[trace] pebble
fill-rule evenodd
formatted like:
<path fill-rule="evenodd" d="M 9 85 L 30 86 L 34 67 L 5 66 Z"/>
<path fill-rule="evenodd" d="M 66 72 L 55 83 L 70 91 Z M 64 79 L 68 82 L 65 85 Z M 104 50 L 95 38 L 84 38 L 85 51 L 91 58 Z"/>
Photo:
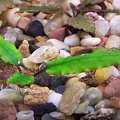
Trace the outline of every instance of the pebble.
<path fill-rule="evenodd" d="M 30 87 L 30 88 L 25 89 L 24 92 L 24 104 L 29 105 L 35 105 L 47 103 L 48 96 L 49 92 L 49 88 L 47 87 L 43 87 L 36 85 L 32 84 Z"/>
<path fill-rule="evenodd" d="M 58 120 L 56 119 L 50 115 L 48 114 L 44 114 L 41 118 L 41 120 Z"/>
<path fill-rule="evenodd" d="M 23 29 L 25 32 L 27 30 L 31 20 L 29 19 L 31 18 L 25 17 L 24 16 L 20 18 L 17 25 L 19 29 L 20 28 Z"/>
<path fill-rule="evenodd" d="M 17 110 L 20 111 L 24 111 L 32 109 L 30 108 L 32 107 L 24 104 L 19 103 L 18 105 L 17 103 Z"/>
<path fill-rule="evenodd" d="M 80 103 L 80 99 L 84 93 L 87 88 L 86 84 L 82 82 L 77 82 L 75 83 L 69 87 L 66 88 L 64 93 L 63 94 L 62 98 L 59 105 L 59 109 L 58 107 L 59 110 L 67 115 L 71 115 L 75 110 L 79 104 Z"/>
<path fill-rule="evenodd" d="M 103 93 L 106 98 L 116 97 L 120 97 L 120 88 L 119 90 L 120 86 L 120 79 L 119 78 L 117 79 L 112 81 L 108 84 L 104 90 L 104 92 Z"/>
<path fill-rule="evenodd" d="M 33 114 L 34 116 L 34 112 L 32 110 L 28 110 L 26 111 L 21 111 L 16 114 L 17 120 L 35 120 Z"/>
<path fill-rule="evenodd" d="M 16 120 L 16 115 L 17 111 L 15 107 L 13 102 L 5 99 L 0 99 L 0 119 L 3 120 Z"/>
<path fill-rule="evenodd" d="M 79 33 L 78 31 L 78 35 L 80 39 L 84 39 L 91 38 L 93 37 L 88 33 L 84 31 L 80 31 Z"/>
<path fill-rule="evenodd" d="M 27 33 L 29 35 L 33 37 L 42 36 L 44 36 L 45 35 L 43 26 L 41 22 L 37 20 L 36 20 L 32 22 L 31 22 L 28 28 Z"/>
<path fill-rule="evenodd" d="M 17 39 L 17 35 L 20 34 L 22 34 L 22 31 L 18 28 L 12 28 L 8 30 L 7 31 L 4 36 L 4 39 L 10 42 L 11 43 L 15 43 Z"/>
<path fill-rule="evenodd" d="M 101 41 L 101 39 L 99 38 L 89 38 L 85 39 L 82 39 L 81 41 L 81 45 L 87 47 L 92 47 L 98 45 Z"/>
<path fill-rule="evenodd" d="M 53 92 L 49 94 L 47 102 L 50 103 L 50 102 L 53 103 L 57 108 L 61 100 L 62 96 L 63 95 L 55 92 Z"/>
<path fill-rule="evenodd" d="M 67 57 L 71 56 L 71 54 L 65 50 L 60 50 L 59 55 L 59 56 L 65 58 L 63 57 Z"/>
<path fill-rule="evenodd" d="M 42 62 L 50 60 L 56 58 L 59 52 L 57 47 L 51 46 L 41 46 L 41 47 L 34 51 L 28 58 L 28 60 L 34 63 L 42 63 Z"/>
<path fill-rule="evenodd" d="M 110 27 L 109 23 L 105 20 L 103 20 L 99 19 L 95 21 L 95 29 L 96 27 L 95 33 L 96 37 L 103 37 L 107 35 L 109 31 Z"/>
<path fill-rule="evenodd" d="M 108 49 L 113 48 L 120 48 L 120 37 L 116 35 L 111 35 L 110 37 L 109 35 L 107 42 L 106 40 L 105 48 L 110 48 Z"/>
<path fill-rule="evenodd" d="M 112 107 L 119 109 L 120 109 L 120 98 L 118 97 L 113 97 L 109 99 L 109 106 Z"/>
<path fill-rule="evenodd" d="M 34 116 L 38 116 L 48 113 L 55 111 L 57 109 L 55 105 L 52 103 L 47 103 L 43 104 L 39 104 L 35 106 L 33 106 L 31 110 L 35 111 L 34 112 Z"/>
<path fill-rule="evenodd" d="M 0 91 L 0 99 L 5 99 L 11 101 L 15 103 L 23 103 L 23 96 L 21 92 L 17 90 L 11 89 L 4 89 Z"/>
<path fill-rule="evenodd" d="M 118 110 L 115 117 L 114 116 L 114 120 L 120 120 L 120 110 Z"/>
<path fill-rule="evenodd" d="M 24 40 L 20 46 L 19 46 L 18 50 L 20 51 L 24 58 L 28 58 L 26 57 L 30 56 L 29 45 L 28 41 Z"/>
<path fill-rule="evenodd" d="M 56 92 L 60 94 L 63 94 L 65 90 L 65 86 L 60 85 L 60 86 L 57 87 L 53 90 Z"/>
<path fill-rule="evenodd" d="M 64 43 L 67 45 L 71 47 L 75 46 L 79 46 L 80 44 L 80 39 L 77 34 L 73 34 L 68 36 L 64 39 Z"/>
<path fill-rule="evenodd" d="M 109 108 L 109 100 L 107 99 L 102 99 L 102 100 L 98 102 L 95 106 L 95 109 L 105 108 Z"/>
<path fill-rule="evenodd" d="M 62 28 L 58 28 L 58 29 L 50 33 L 48 36 L 49 39 L 56 39 L 62 41 L 64 41 L 64 38 L 68 35 L 68 31 L 67 28 L 63 27 Z"/>
<path fill-rule="evenodd" d="M 56 39 L 49 39 L 47 42 L 51 43 L 60 50 L 65 50 L 69 51 L 69 49 L 68 45 L 67 45 L 60 41 Z"/>
<path fill-rule="evenodd" d="M 83 96 L 82 100 L 83 98 L 85 102 L 86 101 L 89 101 L 89 105 L 91 105 L 91 106 L 96 104 L 103 98 L 102 94 L 97 88 L 93 87 L 92 87 L 88 89 Z"/>
<path fill-rule="evenodd" d="M 110 34 L 113 35 L 120 35 L 120 24 L 119 23 L 120 19 L 120 15 L 117 15 L 113 17 L 110 22 Z"/>
<path fill-rule="evenodd" d="M 120 1 L 118 0 L 113 0 L 112 5 L 115 10 L 119 10 L 120 12 Z"/>

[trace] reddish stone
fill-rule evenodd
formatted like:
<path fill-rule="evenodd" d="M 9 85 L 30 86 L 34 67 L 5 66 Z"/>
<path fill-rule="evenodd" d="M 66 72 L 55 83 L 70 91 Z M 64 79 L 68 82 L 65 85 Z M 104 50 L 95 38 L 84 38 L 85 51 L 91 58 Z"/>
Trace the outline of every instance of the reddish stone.
<path fill-rule="evenodd" d="M 106 37 L 101 37 L 101 41 L 99 45 L 97 46 L 100 47 L 104 47 L 108 38 Z"/>
<path fill-rule="evenodd" d="M 54 31 L 48 35 L 48 38 L 52 39 L 56 39 L 62 41 L 64 41 L 64 38 L 68 35 L 68 31 L 65 27 L 61 27 L 63 28 L 60 28 Z"/>
<path fill-rule="evenodd" d="M 112 97 L 109 101 L 109 106 L 111 107 L 118 108 L 119 110 L 120 106 L 120 98 L 116 97 Z"/>

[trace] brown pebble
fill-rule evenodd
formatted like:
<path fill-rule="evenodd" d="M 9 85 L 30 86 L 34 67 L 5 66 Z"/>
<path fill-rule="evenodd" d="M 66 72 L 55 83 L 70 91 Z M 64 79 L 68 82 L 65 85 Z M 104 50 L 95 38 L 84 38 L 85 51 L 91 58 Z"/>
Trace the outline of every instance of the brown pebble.
<path fill-rule="evenodd" d="M 120 107 L 120 98 L 116 97 L 111 97 L 113 98 L 110 98 L 109 102 L 109 106 L 112 107 L 119 109 Z"/>

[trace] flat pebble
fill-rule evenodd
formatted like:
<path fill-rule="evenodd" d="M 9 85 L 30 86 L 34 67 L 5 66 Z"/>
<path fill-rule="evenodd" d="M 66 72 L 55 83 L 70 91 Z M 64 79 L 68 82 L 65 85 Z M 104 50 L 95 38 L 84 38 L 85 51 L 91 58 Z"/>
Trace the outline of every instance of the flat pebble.
<path fill-rule="evenodd" d="M 68 36 L 64 39 L 64 43 L 69 46 L 71 47 L 74 46 L 79 46 L 80 44 L 80 39 L 77 34 L 71 34 L 73 35 Z"/>
<path fill-rule="evenodd" d="M 81 43 L 81 45 L 86 47 L 90 47 L 98 45 L 101 41 L 101 39 L 99 38 L 88 38 L 86 39 L 82 39 L 80 43 Z"/>

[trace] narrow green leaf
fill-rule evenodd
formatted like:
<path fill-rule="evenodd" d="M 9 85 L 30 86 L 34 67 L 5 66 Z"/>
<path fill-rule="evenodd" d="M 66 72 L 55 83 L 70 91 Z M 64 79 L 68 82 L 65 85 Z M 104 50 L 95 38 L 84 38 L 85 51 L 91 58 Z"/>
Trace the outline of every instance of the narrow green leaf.
<path fill-rule="evenodd" d="M 51 13 L 56 13 L 61 11 L 61 9 L 57 7 L 51 6 L 35 6 L 27 8 L 23 8 L 19 11 L 24 12 L 38 12 Z"/>
<path fill-rule="evenodd" d="M 91 4 L 97 4 L 103 2 L 105 0 L 84 0 L 84 3 L 82 3 L 86 5 Z"/>
<path fill-rule="evenodd" d="M 1 58 L 4 62 L 8 63 L 15 64 L 17 65 L 19 60 L 20 61 L 21 61 L 23 57 L 22 56 L 20 52 L 18 51 L 20 50 L 17 50 L 14 44 L 12 44 L 5 40 L 0 36 L 0 60 Z"/>
<path fill-rule="evenodd" d="M 60 58 L 56 59 L 53 61 L 51 61 L 47 62 L 46 72 L 49 74 L 55 75 L 59 75 L 74 74 L 83 72 L 88 71 L 95 70 L 99 68 L 115 65 L 116 65 L 120 64 L 120 49 L 115 49 L 109 50 L 99 49 L 95 51 L 96 52 L 91 53 L 81 56 L 72 56 L 64 58 Z"/>
<path fill-rule="evenodd" d="M 18 72 L 14 73 L 11 77 L 7 79 L 7 84 L 12 84 L 23 85 L 27 85 L 31 83 L 34 79 L 34 77 L 32 76 L 28 76 L 22 73 L 16 73 Z"/>
<path fill-rule="evenodd" d="M 95 26 L 94 22 L 90 17 L 84 16 L 83 16 L 79 14 L 79 15 L 73 18 L 70 18 L 68 21 L 68 25 L 69 25 L 75 28 L 79 29 L 83 29 L 85 31 L 95 33 Z"/>

